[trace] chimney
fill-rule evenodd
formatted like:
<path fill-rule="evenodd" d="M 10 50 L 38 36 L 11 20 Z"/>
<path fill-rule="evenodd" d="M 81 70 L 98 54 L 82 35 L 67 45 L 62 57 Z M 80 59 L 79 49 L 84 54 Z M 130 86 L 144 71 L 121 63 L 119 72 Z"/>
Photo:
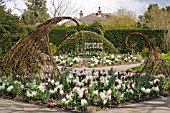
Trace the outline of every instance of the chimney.
<path fill-rule="evenodd" d="M 80 20 L 83 16 L 83 14 L 82 9 L 79 14 L 80 14 Z"/>
<path fill-rule="evenodd" d="M 102 14 L 101 7 L 99 7 L 98 12 L 98 17 L 102 17 Z"/>

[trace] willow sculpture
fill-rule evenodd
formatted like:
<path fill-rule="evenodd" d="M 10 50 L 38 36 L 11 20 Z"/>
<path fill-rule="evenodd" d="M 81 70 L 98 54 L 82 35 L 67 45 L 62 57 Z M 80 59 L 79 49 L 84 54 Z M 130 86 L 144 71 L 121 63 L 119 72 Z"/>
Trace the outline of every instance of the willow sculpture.
<path fill-rule="evenodd" d="M 55 63 L 53 59 L 53 55 L 51 52 L 49 45 L 49 39 L 48 35 L 54 26 L 56 24 L 62 20 L 67 19 L 73 20 L 77 25 L 78 27 L 78 31 L 80 31 L 80 27 L 77 21 L 74 19 L 70 17 L 57 17 L 52 19 L 51 19 L 36 27 L 35 29 L 28 33 L 19 40 L 7 53 L 4 57 L 1 62 L 1 68 L 0 68 L 4 75 L 9 75 L 7 74 L 11 73 L 14 75 L 21 75 L 19 76 L 26 75 L 30 75 L 34 73 L 39 73 L 40 75 L 46 73 L 50 73 L 53 71 L 51 70 L 56 70 L 60 76 L 61 74 Z"/>
<path fill-rule="evenodd" d="M 147 36 L 141 33 L 137 32 L 134 32 L 130 34 L 126 37 L 126 45 L 128 48 L 128 43 L 130 35 L 131 36 L 138 36 L 142 38 L 146 43 L 149 49 L 148 54 L 148 59 L 147 59 L 143 68 L 141 71 L 142 72 L 148 73 L 152 75 L 162 74 L 167 75 L 169 75 L 169 69 L 162 58 L 161 59 L 161 55 L 160 51 L 157 50 L 154 45 L 149 39 Z"/>

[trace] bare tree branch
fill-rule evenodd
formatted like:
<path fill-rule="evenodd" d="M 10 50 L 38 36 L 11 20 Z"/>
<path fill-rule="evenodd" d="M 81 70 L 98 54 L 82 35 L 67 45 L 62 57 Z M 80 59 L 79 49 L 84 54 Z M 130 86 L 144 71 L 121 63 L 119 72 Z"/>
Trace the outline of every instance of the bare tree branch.
<path fill-rule="evenodd" d="M 71 2 L 71 0 L 50 0 L 50 5 L 49 12 L 51 16 L 52 14 L 52 17 L 57 17 L 65 15 L 72 15 L 77 12 L 79 8 L 75 8 L 76 5 Z"/>
<path fill-rule="evenodd" d="M 13 7 L 12 6 L 13 9 L 18 11 L 22 14 L 24 12 L 24 8 L 23 8 L 19 5 L 23 4 L 21 5 L 25 4 L 26 0 L 6 0 L 6 2 L 8 2 L 12 3 Z"/>

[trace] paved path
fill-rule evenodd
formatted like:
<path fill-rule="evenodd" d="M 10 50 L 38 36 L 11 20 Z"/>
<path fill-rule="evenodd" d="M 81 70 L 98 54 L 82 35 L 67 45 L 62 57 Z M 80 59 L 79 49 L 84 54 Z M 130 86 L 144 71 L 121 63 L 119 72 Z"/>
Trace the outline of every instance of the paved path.
<path fill-rule="evenodd" d="M 113 108 L 103 111 L 96 112 L 99 113 L 105 113 L 103 112 L 112 113 L 170 113 L 170 96 L 168 97 L 164 97 L 153 100 L 140 102 L 138 103 L 131 104 L 123 106 L 122 106 L 119 108 Z"/>
<path fill-rule="evenodd" d="M 103 70 L 103 69 L 107 71 L 108 69 L 109 71 L 111 67 L 114 67 L 112 68 L 117 70 L 115 71 L 125 71 L 130 68 L 136 67 L 142 64 L 143 63 L 139 63 L 135 64 L 130 64 L 126 65 L 128 64 L 124 65 L 118 65 L 112 66 L 102 67 L 89 68 L 87 67 L 78 68 L 74 68 L 74 71 L 76 69 L 77 70 L 81 70 L 86 69 L 86 71 L 90 71 L 94 69 L 97 70 Z"/>
<path fill-rule="evenodd" d="M 163 97 L 158 99 L 147 101 L 145 101 L 138 103 L 131 104 L 122 106 L 118 108 L 110 108 L 106 110 L 97 111 L 96 113 L 130 113 L 170 113 L 170 96 L 168 97 Z M 49 108 L 42 107 L 30 104 L 23 103 L 19 102 L 16 102 L 11 100 L 1 99 L 0 97 L 0 113 L 65 113 L 67 112 L 63 112 L 54 108 L 53 109 Z"/>

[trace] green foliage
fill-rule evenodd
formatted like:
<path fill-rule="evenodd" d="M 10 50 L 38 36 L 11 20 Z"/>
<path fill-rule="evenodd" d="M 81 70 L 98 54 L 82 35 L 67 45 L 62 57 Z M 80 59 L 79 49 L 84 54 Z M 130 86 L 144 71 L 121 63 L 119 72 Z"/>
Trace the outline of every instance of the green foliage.
<path fill-rule="evenodd" d="M 20 25 L 20 21 L 18 16 L 12 15 L 10 10 L 6 11 L 5 6 L 1 5 L 0 6 L 0 18 L 1 16 L 0 21 L 0 61 L 4 55 L 11 47 L 13 45 L 18 41 L 21 36 L 27 32 L 27 30 L 22 28 Z"/>
<path fill-rule="evenodd" d="M 56 45 L 57 46 L 58 46 L 66 39 L 70 36 L 76 33 L 77 31 L 77 26 L 68 26 L 70 27 L 62 26 L 55 26 L 51 32 L 49 33 L 50 41 L 50 42 Z M 81 28 L 81 30 L 90 31 L 95 32 L 103 36 L 104 28 L 102 24 L 100 23 L 102 22 L 97 21 L 93 23 L 88 25 L 84 24 L 80 26 Z"/>
<path fill-rule="evenodd" d="M 41 23 L 45 21 L 49 18 L 49 15 L 47 14 L 46 1 L 47 0 L 27 0 L 26 3 L 27 8 L 22 15 L 22 19 L 25 24 L 32 24 Z"/>
<path fill-rule="evenodd" d="M 51 52 L 54 54 L 52 55 L 56 55 L 57 49 L 56 45 L 52 44 L 54 43 L 49 43 Z"/>
<path fill-rule="evenodd" d="M 88 31 L 81 31 L 81 34 L 77 33 L 69 37 L 63 42 L 61 44 L 58 48 L 58 51 L 62 51 L 64 53 L 71 53 L 73 51 L 77 51 L 77 49 L 84 50 L 85 46 L 84 48 L 85 44 L 83 43 L 103 43 L 103 47 L 104 51 L 111 53 L 115 53 L 116 51 L 116 50 L 112 44 L 113 43 L 111 43 L 103 37 L 100 35 L 96 33 Z"/>
<path fill-rule="evenodd" d="M 140 72 L 144 66 L 144 64 L 142 64 L 142 65 L 128 69 L 127 68 L 127 72 L 132 71 Z"/>
<path fill-rule="evenodd" d="M 162 54 L 162 58 L 166 60 L 170 60 L 170 52 L 166 54 Z"/>
<path fill-rule="evenodd" d="M 149 57 L 149 53 L 147 52 L 149 52 L 149 48 L 144 48 L 141 53 L 141 54 L 143 58 L 148 58 Z"/>
<path fill-rule="evenodd" d="M 81 30 L 89 31 L 96 32 L 98 34 L 102 35 L 103 37 L 103 31 L 104 33 L 105 29 L 103 25 L 100 21 L 96 21 L 91 24 L 84 24 L 80 26 L 81 28 Z M 77 27 L 78 26 L 69 26 L 71 27 L 67 27 L 65 28 L 71 29 L 75 29 L 76 31 Z"/>
<path fill-rule="evenodd" d="M 162 47 L 163 43 L 164 31 L 162 30 L 138 30 L 140 29 L 128 30 L 123 29 L 121 30 L 107 30 L 105 33 L 105 38 L 114 44 L 115 47 L 118 48 L 119 52 L 121 53 L 125 53 L 129 51 L 127 48 L 125 42 L 126 44 L 126 36 L 133 32 L 140 32 L 146 35 L 155 45 L 155 46 Z M 139 37 L 134 36 L 129 38 L 129 49 L 133 48 L 131 47 L 135 48 L 135 50 L 141 52 L 145 46 L 146 47 L 147 47 L 145 42 Z M 134 47 L 133 46 L 134 44 Z"/>
<path fill-rule="evenodd" d="M 112 15 L 112 17 L 109 21 L 103 22 L 103 26 L 104 25 L 106 30 L 113 29 L 132 29 L 137 28 L 136 17 L 134 13 L 134 12 L 128 10 L 124 8 L 120 8 L 122 9 L 118 9 L 117 12 L 114 13 L 114 15 Z"/>
<path fill-rule="evenodd" d="M 59 46 L 66 38 L 70 36 L 76 32 L 76 30 L 70 30 L 57 27 L 53 27 L 55 28 L 49 33 L 50 42 L 57 46 Z"/>

